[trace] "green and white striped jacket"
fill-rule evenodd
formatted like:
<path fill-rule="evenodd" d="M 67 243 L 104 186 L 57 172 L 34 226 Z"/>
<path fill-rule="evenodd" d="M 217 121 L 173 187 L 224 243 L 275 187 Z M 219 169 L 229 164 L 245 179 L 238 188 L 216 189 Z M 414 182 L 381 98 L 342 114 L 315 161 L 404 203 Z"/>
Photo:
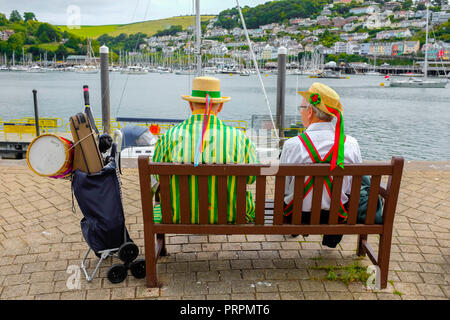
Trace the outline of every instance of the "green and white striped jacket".
<path fill-rule="evenodd" d="M 248 137 L 240 130 L 226 125 L 215 115 L 211 114 L 204 138 L 204 147 L 203 152 L 200 156 L 199 163 L 257 163 L 255 147 Z M 180 124 L 168 130 L 158 141 L 155 147 L 153 162 L 190 163 L 194 163 L 195 150 L 198 139 L 202 132 L 203 114 L 194 114 Z M 210 223 L 217 223 L 218 219 L 217 194 L 217 180 L 215 176 L 209 176 L 209 196 L 210 212 L 209 216 Z M 228 177 L 228 223 L 236 223 L 236 177 Z M 199 222 L 198 202 L 197 177 L 189 176 L 191 207 L 191 223 L 195 224 Z M 173 223 L 180 223 L 180 212 L 178 188 L 178 176 L 171 176 L 170 182 L 173 216 Z M 249 222 L 254 220 L 255 205 L 251 193 L 247 191 L 247 218 Z M 162 220 L 160 205 L 154 207 L 154 222 L 159 224 Z M 248 177 L 247 183 L 251 184 L 255 181 L 255 177 Z"/>

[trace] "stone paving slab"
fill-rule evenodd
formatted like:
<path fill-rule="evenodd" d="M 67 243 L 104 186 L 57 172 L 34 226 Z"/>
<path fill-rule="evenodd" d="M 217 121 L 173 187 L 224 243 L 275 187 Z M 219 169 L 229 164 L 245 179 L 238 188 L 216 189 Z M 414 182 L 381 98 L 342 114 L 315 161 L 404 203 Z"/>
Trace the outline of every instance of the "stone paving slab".
<path fill-rule="evenodd" d="M 355 255 L 357 236 L 346 235 L 336 250 L 321 246 L 321 236 L 297 237 L 278 235 L 167 235 L 167 246 L 169 256 L 161 258 L 157 266 L 159 279 L 164 285 L 160 288 L 146 288 L 143 279 L 136 279 L 130 275 L 122 284 L 111 284 L 105 276 L 110 265 L 121 262 L 117 257 L 107 259 L 92 282 L 87 282 L 79 267 L 87 248 L 82 236 L 79 224 L 82 214 L 75 203 L 76 212 L 72 212 L 72 199 L 69 181 L 44 178 L 35 175 L 21 162 L 0 160 L 0 299 L 73 299 L 77 300 L 94 299 L 226 299 L 325 300 L 338 299 L 371 300 L 450 299 L 450 163 L 407 163 L 402 182 L 394 228 L 388 287 L 380 291 L 367 289 L 362 282 L 345 283 L 339 280 L 325 280 L 331 267 L 349 266 L 357 262 L 363 267 L 372 264 L 367 257 L 361 259 Z M 126 221 L 130 235 L 143 253 L 143 230 L 138 175 L 136 168 L 124 169 L 122 180 Z M 86 262 L 90 271 L 97 264 L 97 258 L 92 253 Z M 375 251 L 377 236 L 369 236 L 369 241 Z M 273 194 L 273 187 L 268 189 L 268 197 Z M 80 280 L 78 289 L 76 279 L 78 274 Z M 133 161 L 128 166 L 133 168 Z"/>

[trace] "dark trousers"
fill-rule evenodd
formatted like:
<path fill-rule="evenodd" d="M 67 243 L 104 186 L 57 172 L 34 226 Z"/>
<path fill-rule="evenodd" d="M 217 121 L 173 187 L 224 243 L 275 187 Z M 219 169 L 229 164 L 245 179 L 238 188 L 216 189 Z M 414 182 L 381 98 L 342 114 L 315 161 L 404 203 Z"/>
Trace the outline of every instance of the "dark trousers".
<path fill-rule="evenodd" d="M 343 235 L 324 235 L 323 237 L 322 244 L 331 248 L 335 248 L 339 244 L 342 239 Z M 328 224 L 329 215 L 329 211 L 327 210 L 321 210 L 320 219 L 320 224 Z M 311 217 L 311 213 L 309 212 L 302 212 L 302 224 L 306 225 L 310 224 Z M 283 217 L 284 221 L 282 222 L 289 224 L 292 222 L 292 214 Z"/>

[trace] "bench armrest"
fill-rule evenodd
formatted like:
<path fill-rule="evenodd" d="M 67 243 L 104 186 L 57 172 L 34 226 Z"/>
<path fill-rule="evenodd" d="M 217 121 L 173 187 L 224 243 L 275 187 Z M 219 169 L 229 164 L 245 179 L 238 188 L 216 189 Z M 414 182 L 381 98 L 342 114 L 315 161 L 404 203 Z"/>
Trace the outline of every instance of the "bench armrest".
<path fill-rule="evenodd" d="M 386 200 L 388 195 L 386 188 L 386 186 L 382 184 L 380 186 L 379 193 L 382 197 L 382 198 Z"/>

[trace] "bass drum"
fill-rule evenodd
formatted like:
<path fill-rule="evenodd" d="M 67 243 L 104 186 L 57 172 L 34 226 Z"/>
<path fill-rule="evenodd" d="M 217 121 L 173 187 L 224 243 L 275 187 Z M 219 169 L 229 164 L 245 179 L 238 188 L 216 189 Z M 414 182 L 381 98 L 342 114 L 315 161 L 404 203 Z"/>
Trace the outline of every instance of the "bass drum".
<path fill-rule="evenodd" d="M 73 153 L 74 155 L 73 143 L 66 139 L 52 134 L 44 134 L 35 138 L 28 147 L 27 154 L 27 163 L 30 169 L 40 176 L 55 178 L 64 178 L 71 174 L 73 169 Z"/>

